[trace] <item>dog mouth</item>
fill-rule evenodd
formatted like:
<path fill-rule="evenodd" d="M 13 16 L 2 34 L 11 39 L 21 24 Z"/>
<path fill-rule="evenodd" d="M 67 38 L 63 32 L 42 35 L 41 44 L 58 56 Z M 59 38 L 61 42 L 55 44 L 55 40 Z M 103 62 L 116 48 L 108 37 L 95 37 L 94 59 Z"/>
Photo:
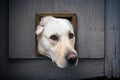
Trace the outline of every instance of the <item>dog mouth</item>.
<path fill-rule="evenodd" d="M 53 64 L 58 67 L 61 68 L 72 68 L 77 66 L 78 62 L 78 58 L 76 54 L 72 53 L 69 54 L 64 57 L 66 58 L 61 59 L 63 60 L 57 61 L 53 61 Z"/>
<path fill-rule="evenodd" d="M 77 67 L 77 59 L 76 62 L 73 64 L 71 64 L 68 62 L 61 64 L 57 64 L 54 60 L 53 65 L 59 68 L 70 68 Z"/>

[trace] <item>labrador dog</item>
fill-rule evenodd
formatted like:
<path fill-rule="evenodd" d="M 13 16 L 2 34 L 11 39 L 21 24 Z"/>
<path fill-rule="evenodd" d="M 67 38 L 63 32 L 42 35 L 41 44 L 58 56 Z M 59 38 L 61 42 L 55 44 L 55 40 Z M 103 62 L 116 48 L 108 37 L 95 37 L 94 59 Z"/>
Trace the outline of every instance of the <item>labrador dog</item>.
<path fill-rule="evenodd" d="M 66 19 L 58 18 L 56 18 L 52 16 L 45 16 L 47 17 L 43 17 L 39 23 L 37 27 L 36 32 L 38 43 L 38 47 L 37 45 L 39 53 L 40 54 L 44 55 L 50 58 L 54 64 L 56 64 L 59 68 L 63 68 L 70 67 L 76 65 L 77 65 L 78 59 L 78 55 L 74 48 L 75 41 L 75 37 L 73 29 L 73 27 L 70 22 Z"/>

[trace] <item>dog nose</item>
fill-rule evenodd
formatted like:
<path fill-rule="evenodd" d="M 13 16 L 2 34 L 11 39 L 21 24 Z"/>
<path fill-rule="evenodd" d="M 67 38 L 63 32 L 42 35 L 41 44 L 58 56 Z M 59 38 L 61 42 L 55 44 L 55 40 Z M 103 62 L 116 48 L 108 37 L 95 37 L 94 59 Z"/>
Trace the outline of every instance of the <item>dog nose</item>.
<path fill-rule="evenodd" d="M 75 64 L 77 59 L 77 55 L 73 52 L 70 52 L 66 57 L 68 62 L 70 65 L 74 65 Z"/>

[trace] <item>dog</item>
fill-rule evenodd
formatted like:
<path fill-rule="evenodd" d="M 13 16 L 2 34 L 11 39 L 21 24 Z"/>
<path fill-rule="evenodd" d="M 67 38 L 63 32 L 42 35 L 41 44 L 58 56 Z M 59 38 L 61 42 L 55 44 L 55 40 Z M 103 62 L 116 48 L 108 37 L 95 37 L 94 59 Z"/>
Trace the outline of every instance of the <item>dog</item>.
<path fill-rule="evenodd" d="M 36 32 L 38 44 L 37 49 L 38 47 L 39 54 L 41 54 L 50 58 L 54 64 L 58 66 L 60 68 L 73 67 L 71 66 L 77 65 L 78 61 L 78 55 L 75 49 L 74 50 L 75 40 L 75 36 L 74 32 L 73 27 L 69 20 L 61 18 L 56 18 L 52 16 L 46 16 L 42 18 L 38 25 L 35 34 Z"/>

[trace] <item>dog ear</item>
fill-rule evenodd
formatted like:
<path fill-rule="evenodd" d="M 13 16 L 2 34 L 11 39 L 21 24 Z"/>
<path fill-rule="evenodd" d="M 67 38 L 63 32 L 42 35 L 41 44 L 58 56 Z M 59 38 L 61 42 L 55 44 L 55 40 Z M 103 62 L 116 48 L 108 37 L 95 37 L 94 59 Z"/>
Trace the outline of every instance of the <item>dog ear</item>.
<path fill-rule="evenodd" d="M 46 24 L 50 21 L 56 18 L 52 17 L 53 16 L 45 16 L 47 17 L 43 17 L 39 23 L 37 27 L 36 34 L 38 35 L 43 31 Z"/>
<path fill-rule="evenodd" d="M 36 35 L 39 35 L 44 29 L 44 27 L 40 25 L 37 26 Z"/>

